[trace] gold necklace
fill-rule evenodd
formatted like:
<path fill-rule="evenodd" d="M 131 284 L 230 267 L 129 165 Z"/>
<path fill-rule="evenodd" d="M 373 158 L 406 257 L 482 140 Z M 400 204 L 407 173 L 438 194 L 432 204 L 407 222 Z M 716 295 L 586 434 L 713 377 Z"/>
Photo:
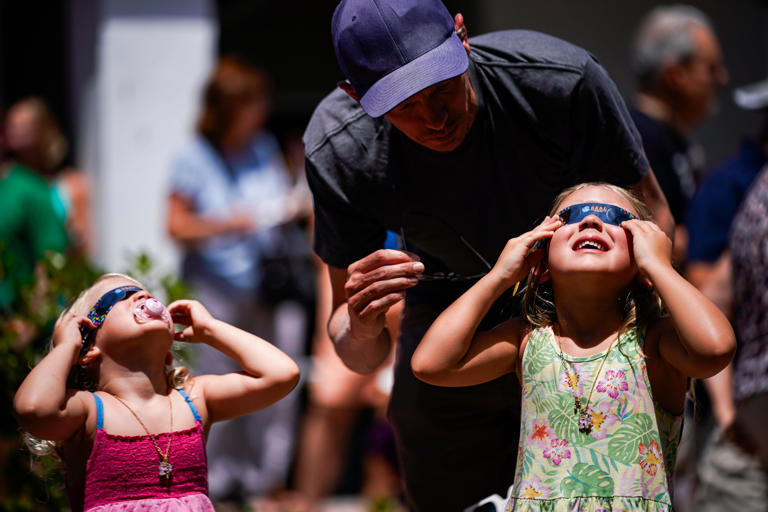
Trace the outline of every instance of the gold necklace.
<path fill-rule="evenodd" d="M 592 430 L 592 414 L 589 410 L 589 406 L 594 389 L 605 362 L 613 346 L 619 338 L 619 333 L 612 342 L 607 350 L 595 375 L 588 395 L 586 404 L 582 405 L 580 396 L 574 396 L 574 414 L 579 414 L 578 423 L 578 427 L 579 431 L 585 434 L 590 434 Z M 563 353 L 558 327 L 557 332 L 553 331 L 555 335 L 559 351 L 558 355 L 560 358 L 562 368 L 565 372 L 570 386 L 571 373 L 568 369 L 572 367 L 570 361 L 567 362 L 568 367 L 566 367 L 566 361 Z"/>
<path fill-rule="evenodd" d="M 170 481 L 173 467 L 168 458 L 169 456 L 171 444 L 173 436 L 173 410 L 170 389 L 167 397 L 168 397 L 170 416 L 170 429 L 168 443 L 164 454 L 158 444 L 155 435 L 151 434 L 146 426 L 133 409 L 129 405 L 116 395 L 111 395 L 115 398 L 128 409 L 140 424 L 150 438 L 160 458 L 158 473 L 161 480 L 166 481 Z"/>

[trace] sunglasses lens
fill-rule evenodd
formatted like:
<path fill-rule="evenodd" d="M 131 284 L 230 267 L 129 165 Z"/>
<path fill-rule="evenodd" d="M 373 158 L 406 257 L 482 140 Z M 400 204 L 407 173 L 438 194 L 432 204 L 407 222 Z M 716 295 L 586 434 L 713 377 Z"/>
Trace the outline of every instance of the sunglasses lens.
<path fill-rule="evenodd" d="M 129 297 L 134 293 L 143 289 L 136 286 L 129 285 L 120 287 L 110 290 L 101 296 L 89 312 L 87 316 L 94 325 L 96 329 L 102 324 L 106 316 L 115 304 Z M 80 330 L 82 341 L 81 355 L 85 352 L 92 341 L 95 329 L 90 329 L 86 327 L 81 327 Z"/>
<path fill-rule="evenodd" d="M 597 203 L 585 203 L 570 206 L 560 211 L 558 214 L 566 225 L 579 222 L 591 215 L 595 215 L 605 223 L 619 226 L 622 222 L 636 218 L 631 213 L 621 208 L 614 205 Z"/>

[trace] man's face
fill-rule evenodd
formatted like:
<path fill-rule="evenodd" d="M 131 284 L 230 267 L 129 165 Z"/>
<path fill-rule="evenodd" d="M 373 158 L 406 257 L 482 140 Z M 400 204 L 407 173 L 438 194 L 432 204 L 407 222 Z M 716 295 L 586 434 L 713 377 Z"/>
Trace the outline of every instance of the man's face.
<path fill-rule="evenodd" d="M 715 111 L 717 106 L 717 95 L 719 91 L 728 81 L 728 74 L 723 64 L 721 50 L 717 40 L 713 33 L 703 27 L 696 27 L 692 28 L 692 34 L 696 42 L 697 52 L 695 56 L 683 65 L 683 79 L 679 83 L 685 116 L 692 125 L 705 119 Z"/>
<path fill-rule="evenodd" d="M 445 152 L 454 150 L 460 145 L 474 122 L 477 106 L 477 99 L 466 72 L 456 77 L 440 82 L 412 96 L 388 112 L 385 116 L 395 127 L 415 142 L 434 151 Z"/>

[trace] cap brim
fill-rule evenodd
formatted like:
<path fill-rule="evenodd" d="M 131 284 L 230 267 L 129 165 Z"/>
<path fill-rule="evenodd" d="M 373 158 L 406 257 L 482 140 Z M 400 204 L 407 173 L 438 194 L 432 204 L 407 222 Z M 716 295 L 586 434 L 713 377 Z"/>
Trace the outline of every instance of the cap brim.
<path fill-rule="evenodd" d="M 768 80 L 764 80 L 764 81 L 744 86 L 734 90 L 733 97 L 736 104 L 741 108 L 753 110 L 768 107 Z"/>
<path fill-rule="evenodd" d="M 360 102 L 366 113 L 372 117 L 380 117 L 413 95 L 439 82 L 458 76 L 467 70 L 469 59 L 461 40 L 453 33 L 449 38 L 440 45 L 387 75 L 379 80 L 360 98 Z"/>

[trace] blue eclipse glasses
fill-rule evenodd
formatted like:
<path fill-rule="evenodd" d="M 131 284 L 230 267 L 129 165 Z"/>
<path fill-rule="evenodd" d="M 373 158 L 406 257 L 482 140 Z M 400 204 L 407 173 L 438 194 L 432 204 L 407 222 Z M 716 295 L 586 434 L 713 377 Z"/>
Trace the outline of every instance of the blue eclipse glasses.
<path fill-rule="evenodd" d="M 134 285 L 125 285 L 109 290 L 101 296 L 90 310 L 87 316 L 96 327 L 92 329 L 84 326 L 80 326 L 80 332 L 82 339 L 82 343 L 80 353 L 80 357 L 85 355 L 93 341 L 96 330 L 101 326 L 108 314 L 115 304 L 129 297 L 136 292 L 143 291 L 143 289 Z"/>
<path fill-rule="evenodd" d="M 620 226 L 622 222 L 637 218 L 635 215 L 624 209 L 614 205 L 598 203 L 580 203 L 562 209 L 557 214 L 562 220 L 564 224 L 569 224 L 578 223 L 590 215 L 595 215 L 605 223 Z"/>

